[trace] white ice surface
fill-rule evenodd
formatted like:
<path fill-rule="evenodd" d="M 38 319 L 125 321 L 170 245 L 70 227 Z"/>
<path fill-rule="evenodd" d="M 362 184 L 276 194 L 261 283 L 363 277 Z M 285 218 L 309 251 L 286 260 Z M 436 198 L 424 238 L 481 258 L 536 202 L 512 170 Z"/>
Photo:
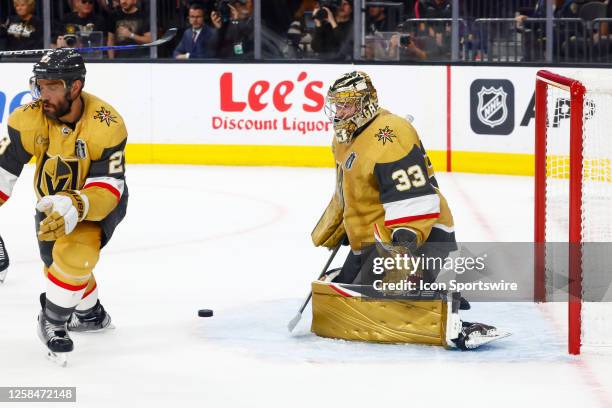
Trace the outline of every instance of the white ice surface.
<path fill-rule="evenodd" d="M 76 344 L 67 368 L 58 367 L 45 360 L 42 346 L 34 333 L 39 293 L 45 289 L 33 226 L 34 197 L 31 185 L 33 167 L 27 166 L 9 202 L 0 210 L 0 231 L 10 252 L 12 264 L 5 284 L 0 286 L 0 386 L 77 386 L 77 406 L 250 407 L 415 406 L 419 404 L 519 407 L 612 407 L 612 360 L 606 356 L 569 358 L 565 350 L 565 323 L 551 308 L 527 304 L 476 304 L 465 318 L 487 322 L 515 333 L 510 337 L 473 352 L 450 351 L 428 346 L 363 344 L 319 338 L 309 333 L 309 309 L 292 337 L 285 329 L 329 254 L 324 250 L 313 248 L 308 235 L 332 193 L 334 177 L 332 169 L 300 169 L 239 167 L 131 166 L 127 169 L 130 198 L 128 214 L 102 256 L 96 271 L 101 299 L 118 328 L 104 333 L 73 335 Z M 532 237 L 532 178 L 441 173 L 437 177 L 454 213 L 458 241 L 530 241 Z M 196 317 L 199 308 L 213 308 L 216 316 L 206 319 Z"/>

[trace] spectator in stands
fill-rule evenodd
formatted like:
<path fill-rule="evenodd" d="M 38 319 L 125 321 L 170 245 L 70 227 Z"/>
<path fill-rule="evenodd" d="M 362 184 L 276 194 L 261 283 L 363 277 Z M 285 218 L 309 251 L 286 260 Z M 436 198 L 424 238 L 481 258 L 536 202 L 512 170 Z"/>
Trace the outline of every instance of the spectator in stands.
<path fill-rule="evenodd" d="M 529 22 L 529 18 L 546 18 L 546 0 L 538 0 L 533 9 L 525 9 L 515 18 L 517 25 L 517 31 L 521 32 L 523 55 L 522 61 L 532 62 L 544 59 L 545 36 L 545 23 L 541 22 Z"/>
<path fill-rule="evenodd" d="M 418 30 L 413 40 L 415 48 L 417 43 L 421 46 L 416 48 L 421 49 L 427 55 L 427 59 L 432 60 L 446 60 L 451 58 L 451 31 L 452 25 L 450 21 L 426 21 L 418 25 Z M 421 19 L 452 19 L 452 2 L 449 0 L 421 0 L 415 3 L 415 17 Z"/>
<path fill-rule="evenodd" d="M 212 58 L 215 57 L 215 52 L 217 44 L 217 30 L 205 24 L 205 9 L 200 3 L 195 3 L 190 6 L 188 16 L 190 27 L 184 32 L 180 42 L 175 49 L 173 54 L 174 58 L 179 59 Z"/>
<path fill-rule="evenodd" d="M 556 61 L 566 61 L 569 59 L 578 60 L 585 56 L 584 49 L 582 48 L 583 42 L 576 39 L 580 36 L 583 41 L 585 39 L 582 35 L 583 24 L 572 21 L 561 21 L 555 23 L 553 41 L 553 55 Z M 555 19 L 578 19 L 580 10 L 583 2 L 574 0 L 554 0 L 554 15 Z"/>
<path fill-rule="evenodd" d="M 103 17 L 94 12 L 94 4 L 95 0 L 72 0 L 73 12 L 66 15 L 58 27 L 55 28 L 55 46 L 59 48 L 64 47 L 74 47 L 81 44 L 80 38 L 88 36 L 92 32 L 101 32 L 105 35 L 107 25 Z"/>
<path fill-rule="evenodd" d="M 392 30 L 388 25 L 386 17 L 385 8 L 381 6 L 367 6 L 366 25 L 366 34 L 369 35 L 373 34 L 377 32 L 384 32 Z"/>
<path fill-rule="evenodd" d="M 593 41 L 591 49 L 591 53 L 594 61 L 599 62 L 610 62 L 612 54 L 612 39 L 610 36 L 610 24 L 607 20 L 594 25 L 595 31 L 596 31 L 593 35 Z M 612 1 L 607 1 L 605 19 L 612 19 Z"/>
<path fill-rule="evenodd" d="M 546 31 L 545 22 L 534 22 L 530 23 L 530 18 L 546 18 L 546 0 L 538 0 L 533 12 L 530 16 L 523 14 L 516 17 L 518 30 L 524 32 L 524 54 L 523 61 L 530 61 L 543 60 L 546 40 Z M 575 59 L 584 56 L 584 50 L 581 45 L 584 39 L 581 34 L 583 26 L 581 23 L 570 20 L 556 20 L 554 25 L 553 46 L 553 57 L 557 60 L 566 60 L 569 58 Z M 579 19 L 580 8 L 585 1 L 569 0 L 554 0 L 553 5 L 553 17 L 556 19 Z"/>
<path fill-rule="evenodd" d="M 253 58 L 254 54 L 254 35 L 253 4 L 252 0 L 231 0 L 224 2 L 220 2 L 220 9 L 216 10 L 211 13 L 211 20 L 213 24 L 218 30 L 218 39 L 217 57 L 222 58 L 229 58 L 244 59 Z"/>
<path fill-rule="evenodd" d="M 17 50 L 36 49 L 43 48 L 44 44 L 43 37 L 43 23 L 34 14 L 36 5 L 35 0 L 13 0 L 13 6 L 17 15 L 9 17 L 3 24 L 0 24 L 0 38 L 4 38 L 5 45 L 7 50 Z"/>
<path fill-rule="evenodd" d="M 286 36 L 287 31 L 294 19 L 294 14 L 300 6 L 301 0 L 265 0 L 265 7 L 262 7 L 262 26 L 266 28 L 275 34 L 282 37 Z"/>
<path fill-rule="evenodd" d="M 150 24 L 148 16 L 143 13 L 137 6 L 137 0 L 120 0 L 120 9 L 115 11 L 111 16 L 109 24 L 108 45 L 117 45 L 144 44 L 150 42 L 152 38 L 150 30 Z M 124 58 L 145 58 L 149 56 L 149 50 L 145 49 L 138 49 L 134 50 L 120 50 L 118 56 Z M 114 58 L 115 54 L 113 51 L 109 51 L 109 58 Z"/>
<path fill-rule="evenodd" d="M 353 51 L 353 25 L 352 21 L 353 11 L 351 2 L 348 0 L 342 0 L 337 8 L 333 10 L 325 6 L 320 8 L 318 3 L 313 11 L 313 15 L 315 26 L 311 44 L 312 49 L 322 58 L 344 60 L 351 58 Z"/>
<path fill-rule="evenodd" d="M 452 4 L 450 0 L 421 0 L 415 3 L 415 17 L 418 18 L 432 19 L 435 18 L 448 19 L 452 18 Z"/>
<path fill-rule="evenodd" d="M 420 46 L 415 42 L 419 40 L 409 35 L 403 34 L 405 35 L 396 35 L 392 36 L 391 41 L 390 48 L 399 50 L 399 59 L 407 61 L 423 61 L 429 58 L 426 52 L 420 48 Z"/>

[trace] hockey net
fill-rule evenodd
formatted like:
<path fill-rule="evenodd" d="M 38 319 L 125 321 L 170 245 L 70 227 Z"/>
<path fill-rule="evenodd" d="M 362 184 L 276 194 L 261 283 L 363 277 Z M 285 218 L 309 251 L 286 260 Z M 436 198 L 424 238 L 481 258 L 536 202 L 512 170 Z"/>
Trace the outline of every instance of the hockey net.
<path fill-rule="evenodd" d="M 612 309 L 610 284 L 612 277 L 611 248 L 612 244 L 612 78 L 591 78 L 578 75 L 568 78 L 545 71 L 538 71 L 536 83 L 536 144 L 535 221 L 536 260 L 534 297 L 539 301 L 567 302 L 568 349 L 572 355 L 588 349 L 605 353 L 612 352 Z"/>

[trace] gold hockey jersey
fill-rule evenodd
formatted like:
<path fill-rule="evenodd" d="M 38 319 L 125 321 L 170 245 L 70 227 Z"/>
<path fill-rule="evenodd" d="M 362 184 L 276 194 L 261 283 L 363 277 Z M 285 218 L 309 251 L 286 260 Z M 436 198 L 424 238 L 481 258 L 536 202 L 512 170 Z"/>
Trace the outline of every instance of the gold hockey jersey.
<path fill-rule="evenodd" d="M 124 152 L 127 139 L 127 131 L 122 118 L 113 107 L 93 95 L 83 92 L 81 96 L 84 104 L 82 116 L 72 129 L 67 125 L 49 118 L 44 113 L 40 100 L 21 106 L 11 113 L 8 120 L 8 135 L 0 138 L 0 205 L 10 197 L 14 185 L 24 166 L 32 157 L 36 157 L 36 167 L 34 181 L 34 188 L 38 198 L 67 190 L 78 190 L 87 195 L 90 205 L 86 220 L 93 221 L 101 221 L 117 207 L 124 193 L 125 187 L 124 167 L 125 163 Z"/>
<path fill-rule="evenodd" d="M 334 247 L 346 233 L 353 251 L 359 251 L 363 246 L 374 242 L 374 224 L 378 226 L 379 231 L 384 231 L 383 237 L 391 238 L 393 231 L 399 228 L 408 228 L 417 235 L 418 246 L 429 240 L 442 242 L 455 240 L 452 214 L 444 197 L 439 190 L 432 165 L 415 130 L 407 120 L 381 109 L 375 119 L 349 143 L 338 144 L 334 138 L 332 148 L 336 164 L 336 190 L 332 199 L 312 233 L 313 242 L 317 246 Z"/>

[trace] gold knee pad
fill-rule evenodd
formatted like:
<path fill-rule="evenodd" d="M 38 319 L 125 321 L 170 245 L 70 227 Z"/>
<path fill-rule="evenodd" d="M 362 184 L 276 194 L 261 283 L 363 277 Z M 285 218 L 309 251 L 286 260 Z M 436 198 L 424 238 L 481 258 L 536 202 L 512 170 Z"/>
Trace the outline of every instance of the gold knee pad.
<path fill-rule="evenodd" d="M 56 278 L 68 284 L 79 285 L 89 281 L 93 270 L 99 259 L 101 240 L 101 228 L 95 223 L 86 222 L 78 225 L 76 229 L 70 234 L 60 238 L 55 243 L 53 249 L 53 258 L 54 262 L 49 271 Z"/>

